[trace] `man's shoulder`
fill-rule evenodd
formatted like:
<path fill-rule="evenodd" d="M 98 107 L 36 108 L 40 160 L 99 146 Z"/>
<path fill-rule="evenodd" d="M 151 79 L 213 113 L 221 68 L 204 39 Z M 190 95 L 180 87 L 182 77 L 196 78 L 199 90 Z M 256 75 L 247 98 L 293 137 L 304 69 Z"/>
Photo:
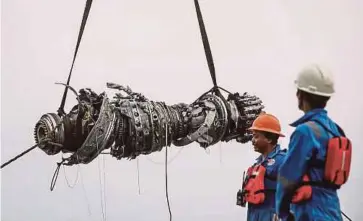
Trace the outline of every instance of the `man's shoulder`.
<path fill-rule="evenodd" d="M 314 122 L 312 121 L 308 121 L 304 122 L 300 124 L 297 127 L 296 125 L 295 132 L 304 132 L 308 130 L 310 130 L 312 124 L 314 124 Z"/>
<path fill-rule="evenodd" d="M 291 136 L 291 137 L 302 136 L 310 136 L 312 131 L 313 132 L 316 128 L 316 124 L 312 121 L 307 121 L 302 123 L 298 125 L 297 125 L 294 131 Z"/>
<path fill-rule="evenodd" d="M 287 155 L 287 151 L 289 150 L 286 149 L 282 149 L 280 150 L 276 153 L 275 157 L 277 161 L 282 161 L 285 157 Z"/>
<path fill-rule="evenodd" d="M 322 133 L 322 129 L 323 131 L 325 126 L 326 127 L 323 122 L 326 122 L 337 125 L 329 118 L 328 116 L 326 120 L 325 118 L 322 122 L 321 120 L 323 119 L 311 119 L 297 126 L 294 132 L 295 135 L 306 136 L 310 136 L 314 135 L 319 137 Z"/>

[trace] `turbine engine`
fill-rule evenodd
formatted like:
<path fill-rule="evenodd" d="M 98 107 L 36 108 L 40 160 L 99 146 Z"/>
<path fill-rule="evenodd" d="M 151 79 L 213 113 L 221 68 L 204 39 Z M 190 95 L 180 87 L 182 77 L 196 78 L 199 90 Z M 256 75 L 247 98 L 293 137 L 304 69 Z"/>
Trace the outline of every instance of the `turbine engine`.
<path fill-rule="evenodd" d="M 133 159 L 142 154 L 146 155 L 158 151 L 167 146 L 185 146 L 193 142 L 199 143 L 201 147 L 206 148 L 220 142 L 227 142 L 234 140 L 241 143 L 245 143 L 251 140 L 252 136 L 248 129 L 254 120 L 261 112 L 264 107 L 258 97 L 249 95 L 245 92 L 242 96 L 237 93 L 228 95 L 227 100 L 222 96 L 218 96 L 213 93 L 207 93 L 203 95 L 194 102 L 190 104 L 181 103 L 172 105 L 168 105 L 163 102 L 150 100 L 141 94 L 133 92 L 130 88 L 112 83 L 107 83 L 108 88 L 119 90 L 112 99 L 108 98 L 105 92 L 98 94 L 87 88 L 76 91 L 71 88 L 77 97 L 78 105 L 74 106 L 68 114 L 59 115 L 54 113 L 49 113 L 42 116 L 35 126 L 35 140 L 41 150 L 50 155 L 54 155 L 60 152 L 72 154 L 63 160 L 65 165 L 86 164 L 92 161 L 105 149 L 110 149 L 110 154 L 118 159 L 126 158 Z"/>

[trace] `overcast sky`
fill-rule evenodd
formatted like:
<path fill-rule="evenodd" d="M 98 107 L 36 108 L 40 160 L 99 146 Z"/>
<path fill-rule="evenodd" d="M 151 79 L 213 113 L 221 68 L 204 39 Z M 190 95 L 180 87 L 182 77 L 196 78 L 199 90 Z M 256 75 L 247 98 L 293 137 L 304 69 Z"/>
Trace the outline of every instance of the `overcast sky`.
<path fill-rule="evenodd" d="M 363 70 L 363 0 L 313 0 L 297 1 L 277 0 L 243 1 L 239 0 L 209 1 L 205 0 L 200 2 L 214 58 L 219 84 L 230 91 L 242 93 L 247 91 L 261 97 L 266 107 L 266 111 L 276 115 L 281 121 L 283 132 L 288 136 L 279 142 L 286 148 L 293 129 L 287 125 L 302 115 L 297 106 L 293 81 L 297 71 L 305 65 L 312 62 L 324 64 L 332 70 L 335 76 L 337 93 L 328 105 L 329 115 L 344 128 L 354 144 L 352 170 L 349 182 L 339 192 L 342 208 L 354 220 L 363 220 L 361 189 L 363 185 L 362 166 L 363 100 L 360 96 Z M 142 0 L 134 1 L 109 0 L 105 1 L 94 1 L 92 7 L 70 84 L 77 89 L 88 86 L 98 92 L 106 91 L 106 82 L 111 81 L 129 86 L 135 91 L 141 92 L 152 100 L 164 101 L 170 104 L 181 102 L 190 103 L 212 86 L 204 53 L 193 1 Z M 58 221 L 103 220 L 102 209 L 106 220 L 169 220 L 165 195 L 164 166 L 164 151 L 139 158 L 140 194 L 137 183 L 137 161 L 117 160 L 108 156 L 100 157 L 87 165 L 75 166 L 61 171 L 54 191 L 49 190 L 50 181 L 61 155 L 50 157 L 38 149 L 1 170 L 1 220 Z M 1 82 L 1 161 L 7 160 L 34 144 L 33 131 L 35 124 L 42 114 L 56 111 L 60 103 L 63 87 L 53 83 L 66 81 L 72 58 L 84 7 L 85 1 L 3 0 L 1 14 L 2 21 Z M 243 170 L 252 164 L 257 156 L 249 143 L 244 145 L 232 142 L 213 145 L 208 153 L 194 143 L 185 147 L 169 165 L 169 193 L 174 221 L 204 220 L 213 221 L 227 220 L 232 221 L 245 220 L 246 209 L 236 206 L 236 194 L 241 182 Z M 70 93 L 67 100 L 67 109 L 77 103 L 74 95 Z M 178 154 L 179 148 L 172 146 L 169 156 Z M 71 184 L 76 183 L 73 188 L 67 187 L 66 178 Z"/>

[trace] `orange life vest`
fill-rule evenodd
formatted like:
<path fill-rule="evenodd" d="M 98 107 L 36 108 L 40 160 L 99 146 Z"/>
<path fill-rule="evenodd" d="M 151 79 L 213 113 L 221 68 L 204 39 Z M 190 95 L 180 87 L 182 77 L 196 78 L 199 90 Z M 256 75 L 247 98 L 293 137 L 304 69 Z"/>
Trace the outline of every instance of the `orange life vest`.
<path fill-rule="evenodd" d="M 312 195 L 312 186 L 319 186 L 327 188 L 338 189 L 347 182 L 350 172 L 352 149 L 351 141 L 345 135 L 343 130 L 337 125 L 339 131 L 342 135 L 340 136 L 334 133 L 328 128 L 324 125 L 318 121 L 313 121 L 315 122 L 323 127 L 328 132 L 334 136 L 328 140 L 326 153 L 326 157 L 325 161 L 314 160 L 310 162 L 310 167 L 324 168 L 324 174 L 323 181 L 311 181 L 308 175 L 306 173 L 303 177 L 303 180 L 300 184 L 293 197 L 292 202 L 297 203 L 305 201 L 310 199 Z M 314 130 L 316 136 L 319 137 L 320 136 L 320 132 L 316 126 L 311 122 L 307 124 Z"/>
<path fill-rule="evenodd" d="M 263 203 L 265 199 L 265 192 L 268 191 L 273 191 L 275 190 L 265 189 L 265 185 L 264 180 L 265 178 L 273 180 L 276 180 L 276 178 L 272 177 L 266 175 L 266 169 L 263 165 L 259 164 L 250 167 L 247 171 L 247 175 L 243 183 L 242 194 L 243 202 L 246 202 L 257 205 Z"/>
<path fill-rule="evenodd" d="M 311 199 L 312 193 L 312 186 L 308 184 L 310 184 L 310 180 L 308 175 L 304 175 L 303 178 L 303 182 L 300 184 L 304 184 L 306 183 L 308 185 L 303 185 L 296 190 L 295 194 L 294 194 L 292 199 L 292 203 L 297 203 Z"/>

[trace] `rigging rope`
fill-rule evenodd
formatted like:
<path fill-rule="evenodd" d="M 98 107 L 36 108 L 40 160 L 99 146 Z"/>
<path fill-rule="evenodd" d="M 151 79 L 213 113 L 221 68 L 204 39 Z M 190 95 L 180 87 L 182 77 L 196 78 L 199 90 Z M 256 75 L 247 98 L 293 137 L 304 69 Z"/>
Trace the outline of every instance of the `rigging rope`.
<path fill-rule="evenodd" d="M 63 161 L 57 163 L 57 167 L 54 173 L 51 181 L 50 190 L 53 191 L 57 180 L 58 178 L 60 168 L 63 163 L 64 163 L 65 159 L 61 160 Z"/>
<path fill-rule="evenodd" d="M 1 165 L 0 169 L 1 169 L 6 166 L 23 156 L 36 148 L 36 147 L 45 143 L 48 143 L 51 139 L 48 137 L 43 138 L 45 139 L 39 140 L 38 144 L 36 144 L 19 154 L 8 161 Z M 50 131 L 48 136 L 51 136 L 56 129 L 58 129 L 58 127 L 62 125 L 63 121 L 60 121 L 54 128 L 54 129 Z"/>
<path fill-rule="evenodd" d="M 342 210 L 341 213 L 344 217 L 350 221 L 352 221 L 352 219 L 346 215 Z"/>
<path fill-rule="evenodd" d="M 0 169 L 1 169 L 6 166 L 13 162 L 21 157 L 34 149 L 40 144 L 41 144 L 40 142 L 39 144 L 35 144 L 35 145 L 29 148 L 23 152 L 19 154 L 13 158 L 3 164 L 2 164 Z M 43 142 L 45 142 L 44 140 Z"/>

